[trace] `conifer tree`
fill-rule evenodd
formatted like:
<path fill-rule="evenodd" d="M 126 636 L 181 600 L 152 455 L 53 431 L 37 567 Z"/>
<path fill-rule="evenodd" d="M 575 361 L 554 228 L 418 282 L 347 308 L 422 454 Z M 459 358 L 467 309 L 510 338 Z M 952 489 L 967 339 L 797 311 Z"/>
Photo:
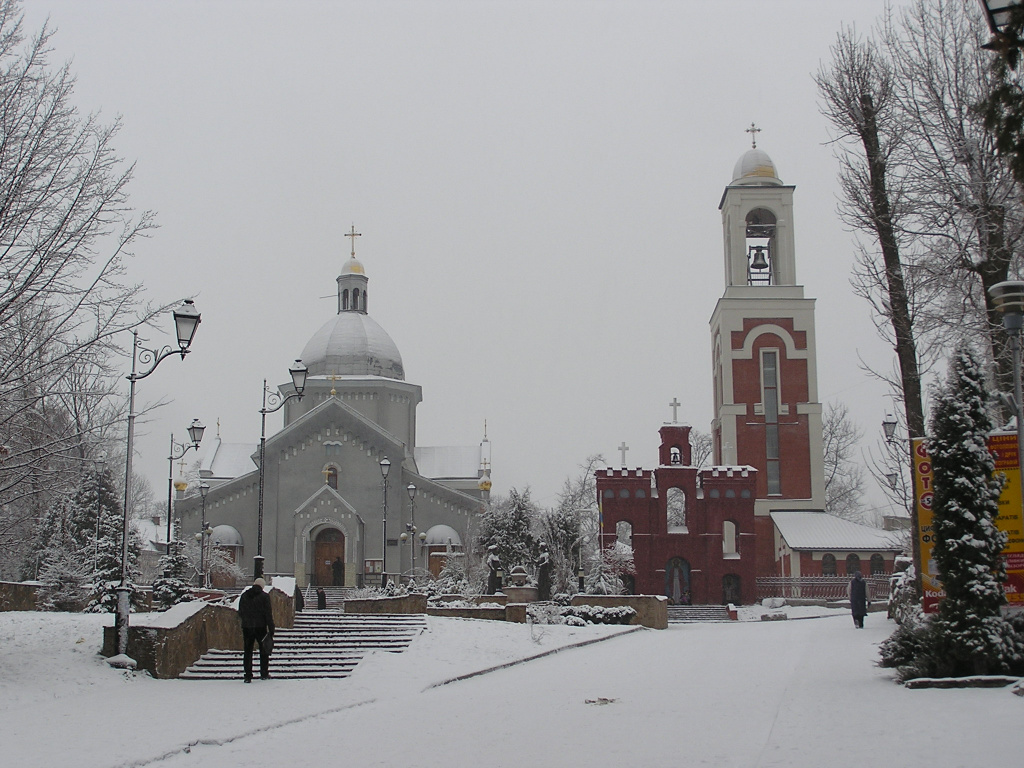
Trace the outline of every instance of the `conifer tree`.
<path fill-rule="evenodd" d="M 195 599 L 187 577 L 192 568 L 191 563 L 185 553 L 185 543 L 179 540 L 173 543 L 168 554 L 163 555 L 160 560 L 161 576 L 153 582 L 153 598 L 155 603 L 165 609 L 179 603 Z"/>
<path fill-rule="evenodd" d="M 95 583 L 86 610 L 93 612 L 115 612 L 117 598 L 116 589 L 121 579 L 123 508 L 117 494 L 110 471 L 106 470 L 100 474 L 99 491 L 89 499 L 98 505 L 98 512 L 92 511 L 93 518 L 100 525 L 93 545 L 96 553 L 95 564 Z M 134 528 L 128 531 L 129 540 L 128 553 L 128 578 L 131 583 L 137 576 L 140 545 Z M 82 509 L 83 518 L 89 513 Z"/>
<path fill-rule="evenodd" d="M 1007 538 L 995 525 L 1002 479 L 994 474 L 994 461 L 987 447 L 987 434 L 992 430 L 981 368 L 970 350 L 962 347 L 952 361 L 946 385 L 936 393 L 929 444 L 934 476 L 933 528 L 935 536 L 934 556 L 945 592 L 936 624 L 942 654 L 957 671 L 983 672 L 997 667 L 1003 652 L 1000 639 L 1005 633 L 999 607 L 1004 603 L 1003 585 L 1005 573 L 1000 554 Z"/>
<path fill-rule="evenodd" d="M 507 498 L 491 504 L 481 518 L 481 530 L 480 541 L 485 547 L 494 544 L 497 548 L 497 554 L 506 573 L 516 566 L 530 567 L 535 559 L 536 543 L 532 532 L 533 524 L 539 513 L 531 499 L 529 487 L 521 492 L 512 487 Z"/>

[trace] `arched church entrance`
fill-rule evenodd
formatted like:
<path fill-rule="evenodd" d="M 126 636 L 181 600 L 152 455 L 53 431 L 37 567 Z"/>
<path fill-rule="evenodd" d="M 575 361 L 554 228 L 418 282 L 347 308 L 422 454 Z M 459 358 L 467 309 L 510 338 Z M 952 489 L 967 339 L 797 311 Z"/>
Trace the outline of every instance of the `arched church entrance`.
<path fill-rule="evenodd" d="M 337 528 L 325 528 L 316 535 L 314 546 L 314 555 L 313 584 L 317 586 L 344 586 L 345 535 Z"/>
<path fill-rule="evenodd" d="M 690 604 L 691 600 L 690 573 L 690 565 L 687 560 L 680 557 L 671 558 L 666 567 L 666 595 L 671 605 L 681 605 Z"/>
<path fill-rule="evenodd" d="M 741 581 L 741 577 L 737 574 L 731 573 L 723 576 L 722 582 L 723 596 L 722 600 L 723 604 L 739 604 L 742 602 Z"/>

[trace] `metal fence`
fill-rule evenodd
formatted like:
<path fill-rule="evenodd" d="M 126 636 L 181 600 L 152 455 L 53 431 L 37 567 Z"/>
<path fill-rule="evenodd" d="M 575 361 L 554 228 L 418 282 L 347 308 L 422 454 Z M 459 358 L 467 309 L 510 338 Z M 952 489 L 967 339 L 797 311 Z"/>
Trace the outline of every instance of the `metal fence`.
<path fill-rule="evenodd" d="M 758 599 L 777 597 L 791 599 L 810 599 L 836 601 L 847 599 L 850 576 L 804 576 L 802 577 L 758 577 L 756 581 Z M 865 577 L 868 600 L 873 601 L 887 600 L 889 595 L 889 575 Z"/>

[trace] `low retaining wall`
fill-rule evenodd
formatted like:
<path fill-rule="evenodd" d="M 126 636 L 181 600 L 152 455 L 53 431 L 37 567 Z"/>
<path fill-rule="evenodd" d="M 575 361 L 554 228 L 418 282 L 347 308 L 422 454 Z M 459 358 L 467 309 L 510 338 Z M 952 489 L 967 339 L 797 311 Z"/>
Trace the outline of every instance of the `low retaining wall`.
<path fill-rule="evenodd" d="M 660 595 L 627 595 L 611 596 L 576 594 L 571 601 L 572 606 L 589 605 L 607 607 L 629 606 L 636 610 L 637 614 L 630 623 L 656 629 L 666 629 L 668 625 L 668 598 Z"/>
<path fill-rule="evenodd" d="M 344 603 L 344 612 L 350 614 L 423 614 L 427 612 L 427 596 L 423 594 L 413 594 L 405 596 L 362 599 L 346 599 Z"/>
<path fill-rule="evenodd" d="M 478 607 L 474 608 L 467 607 L 459 608 L 437 608 L 431 607 L 426 609 L 426 613 L 431 616 L 455 618 L 481 619 L 499 621 L 506 621 L 507 608 L 503 607 L 483 608 Z"/>
<path fill-rule="evenodd" d="M 169 611 L 133 615 L 136 623 L 129 622 L 127 655 L 136 661 L 139 669 L 145 669 L 158 679 L 176 678 L 210 649 L 241 650 L 243 646 L 241 626 L 237 611 L 234 607 L 197 601 L 174 606 Z M 294 609 L 292 597 L 272 588 L 269 593 L 276 628 L 290 628 L 294 626 Z M 109 657 L 117 653 L 117 641 L 115 628 L 107 625 L 104 629 L 102 655 Z"/>
<path fill-rule="evenodd" d="M 32 611 L 36 609 L 36 595 L 38 590 L 42 585 L 37 582 L 0 582 L 0 611 Z"/>

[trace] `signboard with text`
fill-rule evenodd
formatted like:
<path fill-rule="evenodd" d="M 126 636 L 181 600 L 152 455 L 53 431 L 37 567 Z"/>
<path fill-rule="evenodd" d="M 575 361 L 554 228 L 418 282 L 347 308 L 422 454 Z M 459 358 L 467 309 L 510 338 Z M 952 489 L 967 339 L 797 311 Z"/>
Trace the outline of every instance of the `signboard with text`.
<path fill-rule="evenodd" d="M 1003 553 L 1007 576 L 1004 588 L 1008 605 L 1013 608 L 1024 608 L 1024 516 L 1017 450 L 1017 437 L 1015 433 L 995 433 L 989 436 L 988 447 L 995 460 L 995 471 L 1005 476 L 1005 484 L 999 500 L 999 512 L 995 522 L 998 528 L 1007 533 L 1008 538 Z M 944 593 L 933 555 L 934 537 L 932 514 L 933 497 L 932 466 L 924 438 L 914 438 L 911 442 L 915 496 L 918 524 L 918 529 L 915 533 L 918 537 L 921 561 L 918 565 L 922 577 L 923 609 L 927 614 L 935 612 Z"/>

